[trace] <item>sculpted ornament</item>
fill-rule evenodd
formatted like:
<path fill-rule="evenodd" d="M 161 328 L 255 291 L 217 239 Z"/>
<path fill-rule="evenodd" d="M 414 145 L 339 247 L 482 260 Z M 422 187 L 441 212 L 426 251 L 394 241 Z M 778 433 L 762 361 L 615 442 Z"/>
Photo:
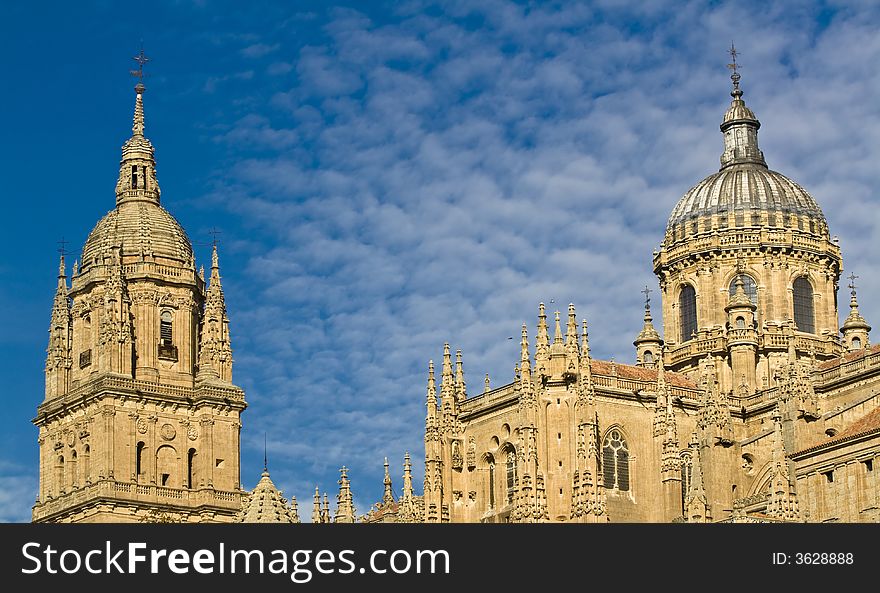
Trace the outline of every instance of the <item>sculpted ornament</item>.
<path fill-rule="evenodd" d="M 190 424 L 187 430 L 187 436 L 189 440 L 194 441 L 198 439 L 199 433 L 197 428 L 194 424 Z"/>
<path fill-rule="evenodd" d="M 168 440 L 172 440 L 176 435 L 176 431 L 174 427 L 170 424 L 166 423 L 160 428 L 160 433 L 163 439 Z"/>
<path fill-rule="evenodd" d="M 147 426 L 146 422 L 143 418 L 139 418 L 136 423 L 137 431 L 141 434 L 145 434 L 147 431 Z"/>

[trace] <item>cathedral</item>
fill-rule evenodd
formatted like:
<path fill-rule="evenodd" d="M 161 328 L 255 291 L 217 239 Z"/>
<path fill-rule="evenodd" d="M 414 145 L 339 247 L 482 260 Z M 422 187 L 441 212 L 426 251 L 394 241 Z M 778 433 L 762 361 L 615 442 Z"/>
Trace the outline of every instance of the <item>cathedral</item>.
<path fill-rule="evenodd" d="M 880 480 L 874 466 L 880 451 L 880 348 L 869 345 L 870 326 L 859 313 L 854 274 L 849 275 L 849 312 L 840 326 L 837 295 L 843 267 L 840 249 L 817 202 L 802 186 L 768 167 L 758 143 L 759 120 L 746 104 L 734 66 L 732 100 L 720 123 L 723 143 L 719 169 L 689 189 L 674 207 L 652 263 L 659 285 L 663 335 L 654 327 L 647 286 L 643 326 L 634 340 L 634 365 L 591 358 L 587 321 L 578 318 L 574 304 L 552 314 L 540 303 L 533 338 L 524 324 L 512 383 L 468 394 L 461 352 L 444 345 L 440 367 L 427 363 L 424 493 L 416 495 L 409 453 L 404 460 L 402 494 L 396 498 L 386 458 L 383 499 L 358 517 L 346 468 L 342 468 L 335 511 L 316 488 L 311 519 L 315 523 L 574 522 L 880 522 Z M 239 463 L 241 416 L 247 405 L 243 391 L 232 382 L 232 350 L 216 245 L 209 274 L 196 267 L 191 241 L 172 215 L 161 206 L 153 146 L 144 135 L 143 84 L 137 83 L 132 136 L 123 144 L 115 206 L 92 230 L 68 278 L 62 255 L 50 325 L 45 396 L 35 418 L 40 453 L 39 494 L 33 509 L 34 522 L 300 522 L 296 499 L 287 500 L 273 483 L 266 467 L 252 492 L 242 489 Z"/>

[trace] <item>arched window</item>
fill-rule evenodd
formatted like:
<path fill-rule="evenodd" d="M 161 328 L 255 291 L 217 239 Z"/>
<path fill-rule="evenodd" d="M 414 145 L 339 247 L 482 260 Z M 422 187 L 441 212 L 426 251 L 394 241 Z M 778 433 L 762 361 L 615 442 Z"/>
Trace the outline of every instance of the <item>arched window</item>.
<path fill-rule="evenodd" d="M 186 486 L 191 489 L 195 487 L 195 464 L 197 456 L 196 449 L 191 447 L 188 452 L 187 463 L 187 481 Z"/>
<path fill-rule="evenodd" d="M 738 276 L 734 277 L 729 286 L 729 293 L 732 297 L 736 292 L 736 284 L 737 278 L 742 279 L 744 292 L 746 293 L 753 304 L 757 305 L 757 286 L 755 280 L 750 276 L 746 274 L 739 274 Z"/>
<path fill-rule="evenodd" d="M 681 476 L 681 494 L 682 514 L 686 514 L 686 501 L 688 492 L 690 488 L 692 477 L 693 460 L 691 451 L 681 451 L 680 460 L 681 458 L 681 466 L 680 470 Z"/>
<path fill-rule="evenodd" d="M 692 339 L 697 330 L 697 318 L 696 295 L 694 288 L 690 285 L 684 285 L 681 289 L 679 299 L 681 338 L 682 342 Z"/>
<path fill-rule="evenodd" d="M 862 347 L 861 341 L 859 337 L 853 337 L 851 341 L 851 346 L 853 350 L 861 349 Z"/>
<path fill-rule="evenodd" d="M 136 446 L 136 450 L 135 469 L 136 479 L 139 480 L 144 471 L 144 456 L 145 442 L 138 442 Z"/>
<path fill-rule="evenodd" d="M 488 494 L 489 508 L 494 510 L 495 506 L 495 465 L 494 458 L 487 456 L 488 470 Z"/>
<path fill-rule="evenodd" d="M 156 462 L 158 483 L 162 486 L 178 488 L 180 480 L 178 470 L 178 458 L 175 449 L 169 445 L 163 445 L 157 450 L 156 457 Z"/>
<path fill-rule="evenodd" d="M 67 477 L 69 481 L 72 488 L 74 488 L 78 485 L 77 474 L 77 453 L 75 449 L 71 453 L 69 463 L 70 466 Z"/>
<path fill-rule="evenodd" d="M 516 454 L 514 448 L 507 449 L 506 477 L 507 493 L 507 503 L 509 504 L 513 502 L 516 484 Z"/>
<path fill-rule="evenodd" d="M 653 364 L 654 360 L 654 358 L 653 353 L 649 350 L 644 352 L 643 360 L 644 364 Z"/>
<path fill-rule="evenodd" d="M 801 276 L 796 279 L 793 284 L 794 321 L 799 331 L 809 333 L 815 333 L 813 291 L 812 286 L 806 277 Z"/>
<path fill-rule="evenodd" d="M 610 431 L 606 436 L 603 443 L 603 470 L 604 486 L 609 489 L 617 489 L 623 491 L 629 491 L 629 462 L 627 445 L 620 430 L 615 428 Z"/>
<path fill-rule="evenodd" d="M 83 453 L 82 468 L 83 479 L 86 485 L 91 482 L 90 477 L 90 445 L 85 445 Z"/>
<path fill-rule="evenodd" d="M 65 460 L 63 455 L 57 458 L 56 469 L 56 483 L 61 494 L 65 491 L 64 472 L 64 464 Z"/>
<path fill-rule="evenodd" d="M 171 312 L 167 310 L 161 312 L 160 329 L 160 343 L 163 345 L 171 345 L 173 342 L 173 316 Z"/>
<path fill-rule="evenodd" d="M 738 316 L 735 321 L 736 328 L 739 329 L 744 329 L 745 327 L 745 321 L 744 317 L 740 316 Z"/>

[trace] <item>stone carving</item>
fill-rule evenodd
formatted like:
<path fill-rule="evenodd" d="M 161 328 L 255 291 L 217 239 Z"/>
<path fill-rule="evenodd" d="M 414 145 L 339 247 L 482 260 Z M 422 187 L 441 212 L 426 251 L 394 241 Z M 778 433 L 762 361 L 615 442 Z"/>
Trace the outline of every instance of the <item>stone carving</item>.
<path fill-rule="evenodd" d="M 167 424 L 163 424 L 160 430 L 160 433 L 163 439 L 168 440 L 172 440 L 176 435 L 176 431 L 174 427 L 170 424 L 166 423 Z"/>
<path fill-rule="evenodd" d="M 137 422 L 136 420 L 136 425 L 138 433 L 143 434 L 147 433 L 147 425 L 146 421 L 142 418 L 138 418 Z"/>

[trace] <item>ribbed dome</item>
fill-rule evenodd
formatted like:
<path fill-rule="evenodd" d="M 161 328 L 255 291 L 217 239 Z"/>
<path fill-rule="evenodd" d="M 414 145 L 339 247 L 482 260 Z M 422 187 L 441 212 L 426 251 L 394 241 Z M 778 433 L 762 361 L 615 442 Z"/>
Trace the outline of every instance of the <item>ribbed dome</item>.
<path fill-rule="evenodd" d="M 187 265 L 193 258 L 192 246 L 184 230 L 175 218 L 157 203 L 149 201 L 127 201 L 122 203 L 102 218 L 91 232 L 83 247 L 82 258 L 83 269 L 110 255 L 110 248 L 114 246 L 122 246 L 122 256 L 153 257 L 177 261 L 182 265 Z"/>
<path fill-rule="evenodd" d="M 735 72 L 732 78 L 734 85 L 731 95 L 733 99 L 723 118 L 720 128 L 724 139 L 720 170 L 699 182 L 682 197 L 672 211 L 667 224 L 667 234 L 675 240 L 717 228 L 746 227 L 769 227 L 794 229 L 828 238 L 827 222 L 819 206 L 810 194 L 789 178 L 768 168 L 763 154 L 758 145 L 757 135 L 760 125 L 753 111 L 746 106 L 739 85 L 739 75 Z M 714 223 L 711 218 L 714 214 L 718 217 Z"/>
<path fill-rule="evenodd" d="M 668 222 L 667 231 L 671 231 L 675 225 L 716 214 L 743 213 L 743 226 L 798 227 L 799 222 L 793 217 L 786 223 L 787 215 L 802 215 L 807 217 L 805 231 L 811 231 L 816 234 L 827 235 L 827 224 L 823 213 L 814 198 L 799 185 L 784 175 L 762 166 L 750 163 L 732 165 L 710 175 L 690 189 L 679 201 L 672 211 Z M 691 229 L 686 228 L 683 233 L 691 235 Z"/>

